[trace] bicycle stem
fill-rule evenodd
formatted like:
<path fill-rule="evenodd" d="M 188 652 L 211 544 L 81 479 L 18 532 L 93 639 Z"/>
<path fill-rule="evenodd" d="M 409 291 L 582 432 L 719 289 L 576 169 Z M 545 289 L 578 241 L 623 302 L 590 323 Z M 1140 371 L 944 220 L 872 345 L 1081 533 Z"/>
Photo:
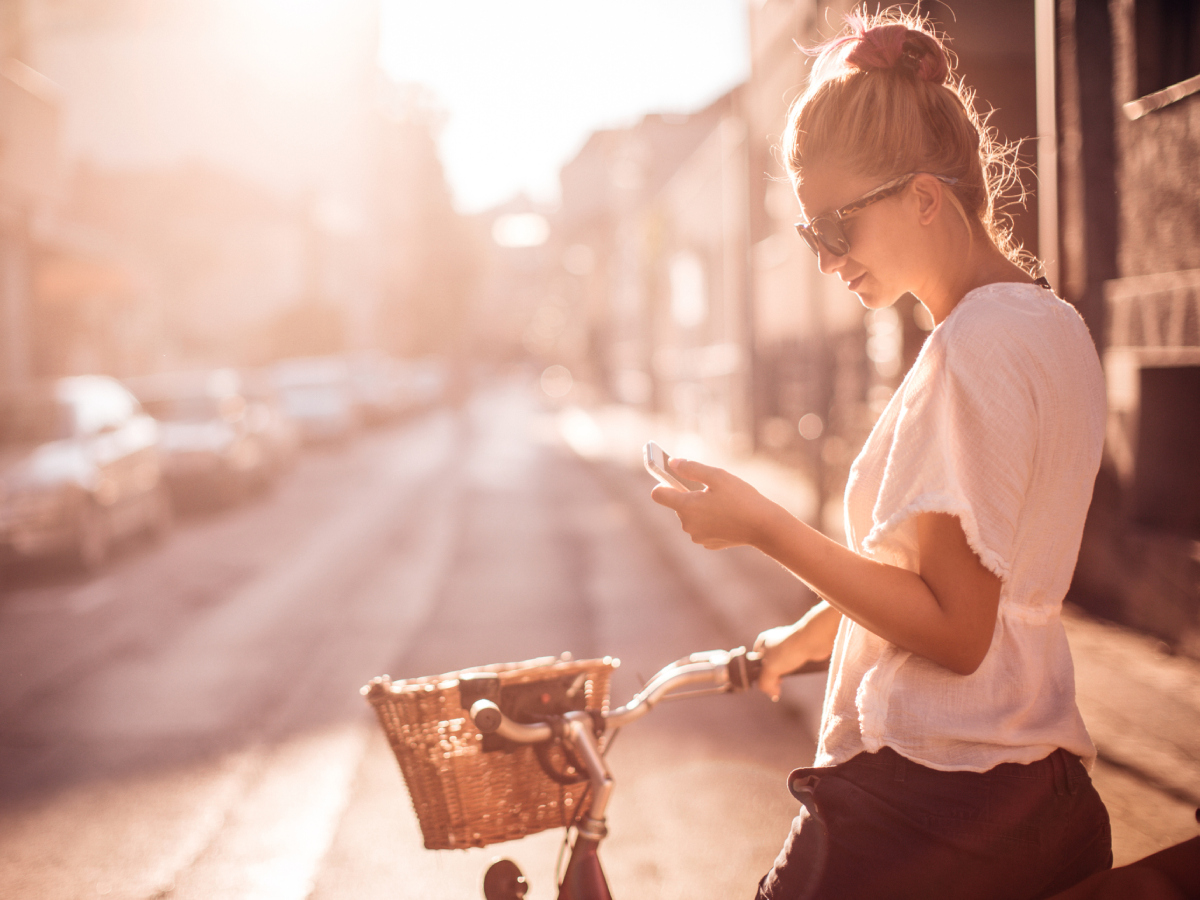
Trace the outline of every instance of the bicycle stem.
<path fill-rule="evenodd" d="M 578 759 L 586 769 L 590 780 L 591 798 L 587 812 L 577 827 L 579 836 L 600 842 L 607 833 L 605 822 L 605 813 L 613 788 L 614 782 L 599 748 L 592 719 L 586 712 L 568 712 L 564 717 L 565 723 L 564 731 Z"/>

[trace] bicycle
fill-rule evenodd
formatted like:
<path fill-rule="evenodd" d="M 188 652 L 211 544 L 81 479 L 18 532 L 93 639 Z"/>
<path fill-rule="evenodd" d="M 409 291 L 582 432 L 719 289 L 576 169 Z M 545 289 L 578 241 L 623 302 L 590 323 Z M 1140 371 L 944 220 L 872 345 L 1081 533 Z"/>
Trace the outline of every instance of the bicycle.
<path fill-rule="evenodd" d="M 608 832 L 604 816 L 616 782 L 604 759 L 620 729 L 648 714 L 661 700 L 743 691 L 754 686 L 762 669 L 761 654 L 741 648 L 695 653 L 662 668 L 624 705 L 610 711 L 585 706 L 578 686 L 585 663 L 575 664 L 564 678 L 540 678 L 519 686 L 533 690 L 501 690 L 497 671 L 508 667 L 489 667 L 457 673 L 455 704 L 460 703 L 481 744 L 492 741 L 491 750 L 533 746 L 540 767 L 556 783 L 566 786 L 587 782 L 583 794 L 571 805 L 576 810 L 567 825 L 564 846 L 571 846 L 568 862 L 558 881 L 558 900 L 613 900 L 599 857 L 599 849 Z M 1200 897 L 1200 838 L 1193 838 L 1130 864 L 1098 875 L 1056 896 L 1055 900 L 1096 900 L 1143 895 L 1125 890 L 1131 884 L 1166 885 L 1179 893 L 1152 893 L 1144 896 Z M 484 900 L 523 900 L 529 886 L 518 864 L 506 858 L 494 861 L 483 876 Z M 823 819 L 811 795 L 793 786 L 792 792 L 818 826 L 816 859 L 824 859 L 826 837 Z M 362 690 L 378 706 L 390 683 L 385 675 Z M 401 766 L 420 817 L 418 787 L 402 759 Z M 828 660 L 808 663 L 790 674 L 818 673 L 828 668 Z M 820 863 L 810 872 L 806 898 L 821 880 Z M 457 730 L 441 721 L 438 732 L 445 735 Z M 396 750 L 395 728 L 383 722 Z M 428 690 L 433 679 L 416 679 Z M 437 850 L 448 846 L 431 844 L 427 835 L 426 846 Z M 473 846 L 509 839 L 494 837 Z M 520 665 L 546 664 L 547 660 L 534 660 Z M 543 824 L 525 833 L 549 827 Z"/>
<path fill-rule="evenodd" d="M 645 716 L 663 700 L 746 690 L 754 686 L 761 671 L 761 654 L 740 647 L 730 651 L 717 650 L 694 654 L 661 668 L 626 704 L 612 710 L 584 707 L 574 671 L 562 677 L 563 690 L 545 690 L 556 683 L 553 679 L 532 681 L 534 692 L 501 691 L 496 671 L 478 670 L 457 673 L 458 699 L 486 750 L 533 745 L 541 769 L 560 785 L 585 784 L 581 797 L 565 805 L 576 808 L 563 845 L 570 844 L 570 856 L 558 884 L 558 900 L 613 900 L 598 854 L 607 832 L 605 814 L 616 783 L 604 759 L 619 729 Z M 517 863 L 502 858 L 491 865 L 482 880 L 485 900 L 522 900 L 529 887 Z M 421 789 L 418 776 L 401 758 L 401 766 L 420 817 Z M 384 677 L 363 689 L 379 708 L 391 685 Z M 384 726 L 400 759 L 396 726 L 381 713 Z M 807 664 L 792 674 L 824 671 L 827 661 Z M 443 722 L 439 734 L 462 731 Z M 819 816 L 816 806 L 802 799 L 812 816 Z M 427 834 L 426 847 L 447 847 L 445 843 L 432 844 Z M 537 801 L 518 797 L 520 803 Z"/>

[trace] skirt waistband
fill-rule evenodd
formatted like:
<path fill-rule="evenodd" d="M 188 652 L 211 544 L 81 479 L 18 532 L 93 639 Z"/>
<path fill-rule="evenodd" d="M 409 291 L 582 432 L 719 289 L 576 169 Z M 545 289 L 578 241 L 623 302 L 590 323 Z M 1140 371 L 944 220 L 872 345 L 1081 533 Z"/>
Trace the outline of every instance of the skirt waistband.
<path fill-rule="evenodd" d="M 793 770 L 788 777 L 789 791 L 804 803 L 822 777 L 843 777 L 856 781 L 856 775 L 875 779 L 882 778 L 895 782 L 912 782 L 914 788 L 924 781 L 937 781 L 940 785 L 957 782 L 969 791 L 988 783 L 1011 781 L 1022 782 L 1035 781 L 1052 784 L 1056 795 L 1074 794 L 1089 779 L 1079 757 L 1059 747 L 1043 759 L 1027 764 L 1003 763 L 985 772 L 935 770 L 910 760 L 886 746 L 874 753 L 860 753 L 843 763 L 828 767 L 804 767 Z"/>

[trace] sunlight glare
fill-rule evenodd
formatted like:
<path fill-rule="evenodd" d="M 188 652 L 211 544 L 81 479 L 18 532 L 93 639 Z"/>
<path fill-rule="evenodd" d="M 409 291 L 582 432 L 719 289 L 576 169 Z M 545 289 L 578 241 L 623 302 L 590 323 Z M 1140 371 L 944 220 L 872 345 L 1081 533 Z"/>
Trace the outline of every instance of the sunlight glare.
<path fill-rule="evenodd" d="M 371 61 L 366 50 L 373 35 L 368 4 L 338 0 L 223 0 L 220 7 L 221 29 L 226 51 L 238 66 L 263 83 L 283 93 L 327 93 L 367 67 Z"/>
<path fill-rule="evenodd" d="M 554 202 L 558 195 L 557 173 L 595 129 L 630 125 L 647 112 L 694 112 L 746 78 L 750 67 L 743 0 L 616 0 L 597 6 L 546 0 L 514 0 L 501 4 L 485 0 L 467 0 L 451 5 L 415 0 L 382 0 L 380 30 L 380 64 L 395 81 L 427 84 L 450 115 L 441 143 L 442 157 L 462 212 L 479 211 L 521 192 L 538 201 Z"/>
<path fill-rule="evenodd" d="M 545 217 L 535 213 L 523 213 L 521 214 L 509 214 L 498 217 L 493 225 L 492 234 L 494 242 L 501 247 L 512 248 L 525 248 L 541 246 L 548 239 L 550 231 L 549 225 Z"/>

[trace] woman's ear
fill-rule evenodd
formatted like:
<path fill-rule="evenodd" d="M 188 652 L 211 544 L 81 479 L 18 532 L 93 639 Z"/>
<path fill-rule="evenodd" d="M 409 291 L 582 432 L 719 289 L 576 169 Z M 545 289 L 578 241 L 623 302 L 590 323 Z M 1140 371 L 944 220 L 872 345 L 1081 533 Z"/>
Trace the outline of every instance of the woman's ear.
<path fill-rule="evenodd" d="M 933 222 L 940 213 L 944 202 L 943 195 L 944 185 L 936 178 L 930 175 L 920 174 L 913 181 L 914 195 L 917 201 L 918 216 L 920 224 L 927 225 Z"/>

